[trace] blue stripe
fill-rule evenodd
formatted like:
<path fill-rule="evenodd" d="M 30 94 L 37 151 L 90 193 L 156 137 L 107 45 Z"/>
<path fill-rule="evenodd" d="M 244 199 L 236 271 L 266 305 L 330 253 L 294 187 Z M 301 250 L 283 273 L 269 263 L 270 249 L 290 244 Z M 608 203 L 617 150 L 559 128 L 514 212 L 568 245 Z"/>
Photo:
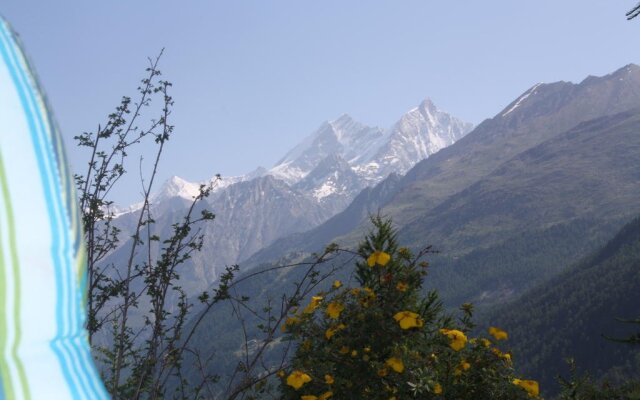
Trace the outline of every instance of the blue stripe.
<path fill-rule="evenodd" d="M 62 217 L 59 226 L 65 229 L 60 233 L 63 240 L 63 247 L 58 254 L 62 262 L 72 267 L 63 270 L 67 275 L 67 280 L 69 284 L 65 287 L 69 303 L 68 316 L 70 323 L 68 330 L 65 330 L 63 337 L 68 339 L 60 342 L 67 347 L 70 355 L 73 362 L 72 366 L 84 387 L 90 386 L 92 382 L 87 371 L 91 369 L 86 365 L 81 365 L 86 361 L 82 355 L 82 350 L 76 347 L 74 338 L 82 337 L 83 326 L 82 325 L 82 311 L 80 307 L 81 295 L 77 290 L 77 279 L 76 274 L 72 273 L 75 268 L 75 261 L 71 250 L 68 233 L 71 231 L 70 227 L 63 223 L 70 222 Z M 42 129 L 41 134 L 47 135 L 42 137 L 42 143 L 50 140 L 53 133 L 44 130 L 51 125 L 45 125 L 41 118 L 43 109 L 36 108 L 40 112 L 35 114 Z M 66 209 L 62 206 L 63 202 L 60 197 L 60 193 L 54 191 L 54 195 L 58 205 L 56 217 L 61 218 Z M 32 106 L 37 107 L 37 92 L 35 93 L 29 90 L 32 86 L 27 86 L 27 94 L 31 95 Z M 53 175 L 51 179 L 56 180 L 60 188 L 60 182 L 59 169 L 52 167 L 50 171 Z M 45 154 L 50 156 L 52 152 L 47 152 L 45 148 Z M 52 149 L 52 143 L 48 142 L 49 146 L 48 149 Z"/>
<path fill-rule="evenodd" d="M 63 141 L 60 136 L 58 126 L 52 114 L 46 97 L 42 88 L 39 89 L 42 94 L 42 100 L 45 105 L 46 113 L 46 118 L 51 129 L 54 133 L 55 140 L 53 141 L 54 147 L 54 152 L 60 171 L 60 176 L 67 177 L 64 187 L 64 196 L 65 208 L 68 214 L 73 231 L 73 246 L 74 254 L 78 254 L 79 248 L 82 241 L 81 229 L 81 225 L 78 220 L 77 201 L 73 185 L 74 179 L 69 167 Z"/>
<path fill-rule="evenodd" d="M 47 112 L 47 118 L 50 125 L 56 134 L 58 148 L 56 153 L 61 155 L 61 173 L 68 177 L 65 187 L 66 199 L 66 206 L 70 217 L 74 235 L 73 240 L 73 246 L 74 254 L 78 254 L 83 243 L 84 239 L 82 234 L 83 230 L 83 222 L 80 215 L 75 188 L 75 178 L 69 166 L 68 159 L 64 145 L 59 133 L 60 131 L 58 125 L 55 120 L 48 104 L 46 97 L 43 97 Z M 83 313 L 83 320 L 82 324 L 84 327 L 84 320 L 87 316 Z M 84 299 L 84 288 L 82 298 Z M 86 272 L 86 262 L 84 270 Z M 43 93 L 45 92 L 41 89 Z"/>
<path fill-rule="evenodd" d="M 65 329 L 61 329 L 62 334 L 60 344 L 66 346 L 72 363 L 71 367 L 79 381 L 85 394 L 89 394 L 87 387 L 91 384 L 88 376 L 84 373 L 86 369 L 82 364 L 81 350 L 76 347 L 73 340 L 83 328 L 81 322 L 79 301 L 80 296 L 75 289 L 77 284 L 76 277 L 72 272 L 75 267 L 68 234 L 71 228 L 65 225 L 63 201 L 60 197 L 60 193 L 54 190 L 49 197 L 55 201 L 54 206 L 57 213 L 52 215 L 54 225 L 58 227 L 60 236 L 62 240 L 62 248 L 52 247 L 52 258 L 58 257 L 59 265 L 66 265 L 72 268 L 62 268 L 62 278 L 64 282 L 66 274 L 67 285 L 63 287 L 62 298 L 68 300 L 66 314 L 61 315 L 69 319 L 69 324 Z M 59 170 L 55 165 L 55 158 L 51 161 L 51 150 L 55 148 L 51 142 L 51 132 L 47 130 L 47 126 L 42 119 L 42 110 L 38 105 L 37 91 L 35 94 L 32 87 L 29 83 L 33 83 L 21 68 L 17 71 L 22 76 L 24 87 L 19 88 L 24 90 L 34 113 L 31 117 L 36 119 L 36 133 L 40 134 L 40 141 L 33 142 L 42 146 L 49 145 L 43 149 L 42 155 L 46 156 L 45 161 L 49 166 L 49 178 L 58 184 L 55 187 L 61 187 L 60 181 Z M 14 60 L 19 60 L 20 54 L 16 54 L 16 47 L 11 47 Z"/>
<path fill-rule="evenodd" d="M 66 215 L 63 237 L 64 241 L 64 253 L 67 257 L 69 277 L 69 292 L 71 311 L 76 317 L 71 327 L 77 342 L 70 339 L 67 343 L 75 353 L 75 360 L 80 363 L 80 378 L 91 387 L 87 390 L 93 394 L 95 398 L 109 398 L 90 354 L 88 341 L 84 327 L 86 317 L 83 305 L 86 286 L 86 267 L 81 279 L 85 282 L 79 282 L 75 273 L 76 261 L 83 239 L 81 234 L 82 230 L 73 185 L 73 178 L 68 166 L 67 159 L 57 125 L 50 110 L 45 93 L 40 86 L 34 71 L 30 66 L 23 52 L 21 52 L 36 91 L 27 91 L 32 97 L 32 103 L 37 111 L 37 99 L 39 94 L 43 105 L 46 124 L 40 119 L 41 127 L 49 127 L 48 135 L 43 136 L 45 141 L 50 140 L 49 144 L 54 151 L 54 155 L 58 168 L 52 168 L 51 172 L 59 172 L 54 177 L 61 186 L 63 173 L 67 177 L 65 187 L 66 199 L 61 197 L 62 193 L 54 191 L 54 195 L 58 194 L 58 201 L 60 216 Z M 42 113 L 36 113 L 37 118 L 42 118 Z M 73 233 L 74 237 L 72 242 L 69 233 Z M 17 44 L 19 40 L 13 35 L 14 40 Z"/>
<path fill-rule="evenodd" d="M 76 313 L 76 325 L 74 330 L 77 340 L 71 343 L 77 344 L 74 349 L 81 364 L 81 370 L 86 376 L 90 387 L 96 398 L 109 398 L 90 354 L 90 346 L 84 328 L 86 308 L 84 306 L 87 280 L 86 259 L 82 268 L 84 272 L 79 281 L 76 273 L 69 274 L 73 285 L 76 303 L 72 310 Z M 42 98 L 45 104 L 48 125 L 53 131 L 51 135 L 55 135 L 56 142 L 59 147 L 56 153 L 60 155 L 64 164 L 60 165 L 59 171 L 68 177 L 65 189 L 67 195 L 65 212 L 66 210 L 69 224 L 66 232 L 72 232 L 74 237 L 71 242 L 69 235 L 65 235 L 67 252 L 72 249 L 73 258 L 69 261 L 73 268 L 69 270 L 75 271 L 77 257 L 83 241 L 81 223 L 79 219 L 78 210 L 72 183 L 72 176 L 69 170 L 65 154 L 56 124 L 49 109 L 46 105 L 46 99 Z"/>
<path fill-rule="evenodd" d="M 37 112 L 39 108 L 34 100 L 27 84 L 28 81 L 19 65 L 11 62 L 18 60 L 14 46 L 8 46 L 12 56 L 7 55 L 7 50 L 3 47 L 2 54 L 7 64 L 21 101 L 29 127 L 41 175 L 41 182 L 43 186 L 48 210 L 51 219 L 52 235 L 52 257 L 54 264 L 57 287 L 61 289 L 72 289 L 67 285 L 65 285 L 63 273 L 68 272 L 64 267 L 62 256 L 58 230 L 64 228 L 60 223 L 55 205 L 56 200 L 55 193 L 47 177 L 48 173 L 56 169 L 46 167 L 51 165 L 50 154 L 39 147 L 48 141 L 41 130 L 44 126 Z M 63 373 L 74 398 L 81 398 L 68 367 L 64 362 L 62 349 L 55 344 L 58 339 L 62 345 L 64 341 L 64 337 L 68 332 L 65 326 L 65 318 L 70 316 L 64 314 L 60 307 L 56 308 L 56 318 L 58 322 L 58 333 L 52 344 L 53 349 L 59 357 Z M 58 291 L 57 305 L 65 304 L 65 300 L 69 301 L 68 305 L 72 306 L 72 299 L 64 297 L 64 293 Z M 5 25 L 2 31 L 3 39 L 12 45 L 13 37 Z M 62 244 L 62 250 L 68 253 L 69 247 L 65 240 Z M 80 376 L 79 371 L 72 365 L 76 377 Z M 49 178 L 56 178 L 49 175 Z"/>
<path fill-rule="evenodd" d="M 59 248 L 59 238 L 55 228 L 58 222 L 54 220 L 55 214 L 50 183 L 46 177 L 45 155 L 37 145 L 38 141 L 35 122 L 30 109 L 23 86 L 19 79 L 18 74 L 21 69 L 18 65 L 15 65 L 13 61 L 7 53 L 7 50 L 12 50 L 12 39 L 11 32 L 7 30 L 7 26 L 3 24 L 2 35 L 3 40 L 8 43 L 8 49 L 2 46 L 2 55 L 6 63 L 19 96 L 26 119 L 29 126 L 30 135 L 34 144 L 34 150 L 40 172 L 41 183 L 44 190 L 45 200 L 50 220 L 52 244 L 52 259 L 54 263 L 56 285 L 57 289 L 56 309 L 57 331 L 57 336 L 52 341 L 51 346 L 58 357 L 65 378 L 68 386 L 74 398 L 79 399 L 79 394 L 75 384 L 72 378 L 73 375 L 65 361 L 66 356 L 59 345 L 63 335 L 64 323 L 62 306 L 64 299 L 60 290 L 63 286 L 63 268 L 57 255 L 54 250 Z"/>
<path fill-rule="evenodd" d="M 45 106 L 47 123 L 52 130 L 51 134 L 57 147 L 55 153 L 63 164 L 59 164 L 59 173 L 67 176 L 65 188 L 66 202 L 63 211 L 67 211 L 67 233 L 73 233 L 72 241 L 69 235 L 65 235 L 67 252 L 72 249 L 70 264 L 74 266 L 71 270 L 75 272 L 80 248 L 83 244 L 82 229 L 73 183 L 72 175 L 69 169 L 66 155 L 57 125 L 49 108 L 45 96 L 42 100 Z M 75 329 L 77 341 L 77 346 L 73 348 L 77 354 L 77 358 L 82 364 L 81 371 L 85 373 L 92 391 L 96 398 L 109 398 L 90 354 L 90 346 L 84 328 L 86 308 L 84 307 L 87 279 L 86 260 L 84 261 L 80 281 L 75 273 L 70 274 L 70 279 L 75 289 L 73 292 L 76 302 L 71 311 L 75 311 L 76 319 Z M 64 204 L 61 199 L 60 205 Z M 34 79 L 38 85 L 35 75 Z M 45 92 L 40 88 L 41 93 Z"/>

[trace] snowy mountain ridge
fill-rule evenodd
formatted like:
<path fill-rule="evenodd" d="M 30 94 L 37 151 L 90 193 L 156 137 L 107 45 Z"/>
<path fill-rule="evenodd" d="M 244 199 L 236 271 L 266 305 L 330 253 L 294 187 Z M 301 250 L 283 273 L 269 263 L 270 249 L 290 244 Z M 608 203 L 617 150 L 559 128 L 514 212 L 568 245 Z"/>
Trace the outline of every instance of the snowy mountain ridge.
<path fill-rule="evenodd" d="M 405 113 L 395 124 L 386 130 L 365 125 L 344 114 L 333 120 L 322 123 L 318 129 L 289 151 L 270 169 L 259 168 L 251 173 L 240 176 L 225 177 L 213 184 L 213 193 L 219 192 L 232 185 L 259 177 L 269 175 L 281 180 L 322 204 L 340 197 L 345 197 L 338 202 L 343 206 L 364 187 L 376 184 L 392 173 L 404 174 L 418 162 L 459 139 L 473 128 L 472 124 L 464 122 L 438 109 L 428 97 L 418 106 Z M 201 182 L 190 182 L 174 175 L 151 197 L 151 202 L 156 203 L 175 197 L 191 200 L 197 195 L 201 184 L 210 185 L 216 178 Z M 118 211 L 130 212 L 140 208 L 140 203 Z"/>
<path fill-rule="evenodd" d="M 345 113 L 336 120 L 324 122 L 316 131 L 288 153 L 273 167 L 267 173 L 294 184 L 305 178 L 323 159 L 332 154 L 338 155 L 347 162 L 354 173 L 360 177 L 367 186 L 378 183 L 391 173 L 405 174 L 416 163 L 441 149 L 450 145 L 473 129 L 472 124 L 466 123 L 440 110 L 427 98 L 417 107 L 404 114 L 399 121 L 386 131 L 376 127 L 369 127 L 355 121 Z"/>

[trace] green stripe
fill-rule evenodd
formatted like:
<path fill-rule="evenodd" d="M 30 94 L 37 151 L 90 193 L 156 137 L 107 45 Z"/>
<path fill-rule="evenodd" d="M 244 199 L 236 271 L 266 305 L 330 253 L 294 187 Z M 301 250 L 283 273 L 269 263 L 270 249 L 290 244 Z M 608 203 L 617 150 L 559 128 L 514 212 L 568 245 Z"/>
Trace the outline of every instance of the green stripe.
<path fill-rule="evenodd" d="M 0 375 L 2 379 L 3 393 L 0 393 L 0 398 L 10 399 L 15 398 L 11 379 L 10 379 L 8 363 L 3 350 L 6 348 L 6 341 L 8 336 L 7 325 L 7 317 L 5 312 L 6 308 L 6 297 L 7 293 L 6 288 L 6 275 L 5 270 L 6 268 L 4 258 L 5 253 L 2 247 L 2 231 L 0 228 Z M 0 186 L 5 187 L 5 182 L 1 152 L 0 154 Z"/>
<path fill-rule="evenodd" d="M 15 340 L 10 349 L 10 356 L 13 360 L 18 371 L 19 379 L 25 399 L 31 398 L 23 364 L 16 354 L 21 340 L 20 302 L 20 290 L 21 286 L 20 277 L 20 272 L 17 248 L 15 224 L 11 202 L 5 170 L 1 154 L 0 155 L 0 189 L 5 205 L 8 229 L 9 231 L 9 250 L 12 262 L 14 281 L 14 307 L 11 311 L 13 319 L 13 325 L 15 328 Z M 3 328 L 7 329 L 6 324 Z"/>
<path fill-rule="evenodd" d="M 81 244 L 78 249 L 78 254 L 77 252 L 75 261 L 76 265 L 76 279 L 78 284 L 78 288 L 81 292 L 81 298 L 80 305 L 82 309 L 82 313 L 86 314 L 87 297 L 88 293 L 87 288 L 87 283 L 86 268 L 87 266 L 85 250 L 85 246 Z"/>

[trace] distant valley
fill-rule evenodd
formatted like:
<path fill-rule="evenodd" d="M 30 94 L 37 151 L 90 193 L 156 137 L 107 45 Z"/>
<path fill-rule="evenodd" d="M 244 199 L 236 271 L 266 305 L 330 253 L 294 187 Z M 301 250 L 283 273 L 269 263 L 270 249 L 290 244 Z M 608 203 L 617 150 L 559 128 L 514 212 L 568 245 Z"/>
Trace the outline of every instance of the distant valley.
<path fill-rule="evenodd" d="M 474 127 L 440 111 L 428 100 L 406 114 L 390 129 L 367 127 L 345 115 L 324 124 L 270 169 L 259 169 L 250 175 L 228 179 L 213 193 L 206 206 L 218 216 L 206 229 L 207 247 L 181 270 L 182 283 L 193 295 L 215 283 L 223 266 L 240 263 L 243 272 L 277 265 L 280 260 L 301 261 L 333 242 L 352 249 L 370 227 L 369 216 L 379 213 L 392 218 L 402 243 L 414 249 L 430 244 L 440 252 L 431 256 L 425 289 L 437 289 L 446 305 L 452 309 L 472 301 L 480 311 L 481 324 L 502 325 L 512 332 L 515 350 L 530 360 L 524 363 L 527 373 L 549 384 L 560 363 L 551 353 L 571 354 L 600 339 L 600 324 L 583 322 L 606 317 L 604 309 L 580 307 L 585 298 L 581 287 L 606 275 L 601 268 L 613 268 L 614 264 L 631 277 L 638 262 L 636 217 L 640 214 L 640 67 L 631 64 L 600 78 L 591 76 L 578 83 L 563 82 L 535 84 L 494 116 Z M 228 308 L 223 307 L 205 318 L 194 340 L 207 353 L 215 352 L 226 362 L 211 368 L 220 375 L 234 368 L 240 346 L 238 329 Z M 198 186 L 175 177 L 156 195 L 154 207 L 158 228 L 168 229 Z M 287 292 L 302 273 L 294 269 L 263 275 L 238 287 L 258 304 Z M 603 303 L 620 309 L 621 317 L 631 310 L 626 299 L 637 299 L 637 285 L 620 285 L 615 297 L 602 294 Z M 573 346 L 569 336 L 544 336 L 546 331 L 565 330 L 573 315 L 594 331 Z M 602 368 L 628 370 L 632 356 L 619 365 L 611 359 Z M 552 308 L 547 296 L 560 299 L 566 289 L 569 299 Z M 128 214 L 124 211 L 116 220 L 126 232 Z M 352 270 L 344 269 L 337 274 L 348 284 Z M 585 368 L 594 369 L 594 360 L 583 357 Z M 627 242 L 621 254 L 611 243 Z M 529 331 L 539 332 L 545 339 L 531 337 Z M 601 286 L 608 292 L 617 290 L 603 282 Z M 528 321 L 528 315 L 537 315 L 537 322 Z M 206 337 L 220 338 L 214 343 Z M 120 256 L 115 250 L 112 260 Z"/>
<path fill-rule="evenodd" d="M 640 66 L 630 65 L 603 77 L 589 77 L 578 84 L 563 82 L 535 85 L 490 119 L 486 120 L 461 139 L 418 163 L 405 174 L 391 174 L 375 186 L 364 188 L 345 209 L 314 228 L 278 239 L 242 263 L 248 269 L 265 267 L 288 255 L 298 260 L 332 242 L 348 247 L 355 245 L 369 228 L 368 217 L 379 212 L 393 218 L 402 242 L 414 248 L 431 244 L 440 252 L 430 257 L 431 265 L 426 285 L 439 290 L 445 303 L 453 308 L 470 301 L 478 306 L 486 324 L 513 326 L 499 314 L 485 314 L 494 307 L 515 301 L 532 290 L 544 291 L 545 283 L 565 272 L 611 240 L 619 229 L 640 213 Z M 295 270 L 287 274 L 270 274 L 249 290 L 261 299 L 283 292 L 300 277 Z M 217 326 L 225 326 L 225 332 L 229 331 L 228 319 L 219 315 L 203 325 L 202 332 L 214 332 L 226 336 Z M 534 377 L 542 374 L 542 364 L 529 364 L 528 371 Z M 341 277 L 349 281 L 350 271 L 343 271 Z M 588 311 L 581 311 L 581 320 L 588 320 Z M 209 343 L 202 348 L 210 351 L 216 345 Z M 523 353 L 530 355 L 538 349 L 530 349 Z M 531 312 L 544 315 L 545 309 Z"/>

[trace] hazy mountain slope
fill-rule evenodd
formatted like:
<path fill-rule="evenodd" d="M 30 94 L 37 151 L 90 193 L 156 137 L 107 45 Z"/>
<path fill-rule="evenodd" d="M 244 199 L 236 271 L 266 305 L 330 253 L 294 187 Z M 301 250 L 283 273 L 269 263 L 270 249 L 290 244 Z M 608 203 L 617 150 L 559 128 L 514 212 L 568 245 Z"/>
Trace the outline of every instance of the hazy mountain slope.
<path fill-rule="evenodd" d="M 280 258 L 291 252 L 303 251 L 295 257 L 302 258 L 305 252 L 317 251 L 331 241 L 338 240 L 344 245 L 356 244 L 367 227 L 367 215 L 380 209 L 397 218 L 401 244 L 408 243 L 414 246 L 432 244 L 442 252 L 433 256 L 425 287 L 438 289 L 450 307 L 470 300 L 483 306 L 506 302 L 539 283 L 551 278 L 602 245 L 633 216 L 640 213 L 640 122 L 639 68 L 631 65 L 603 78 L 589 78 L 579 84 L 562 83 L 538 86 L 526 92 L 495 117 L 487 121 L 453 145 L 434 154 L 401 177 L 393 175 L 375 187 L 366 189 L 343 211 L 312 230 L 280 239 L 254 255 L 244 266 L 249 267 Z M 260 289 L 256 294 L 285 292 L 297 278 L 296 272 L 279 271 L 257 285 Z M 221 325 L 231 337 L 230 325 Z M 208 323 L 206 329 L 215 330 L 215 326 Z M 348 277 L 350 271 L 343 271 L 342 277 Z M 522 357 L 516 353 L 515 363 Z"/>
<path fill-rule="evenodd" d="M 458 142 L 416 165 L 403 180 L 403 188 L 385 209 L 401 226 L 410 221 L 417 215 L 426 213 L 446 198 L 460 191 L 492 171 L 515 155 L 575 126 L 582 122 L 640 107 L 640 66 L 629 65 L 603 77 L 589 77 L 579 84 L 564 82 L 535 85 L 493 118 L 485 121 Z"/>
<path fill-rule="evenodd" d="M 640 326 L 624 324 L 616 321 L 616 317 L 631 319 L 639 317 L 640 291 L 640 217 L 623 227 L 608 243 L 593 254 L 555 278 L 532 290 L 516 301 L 493 311 L 486 319 L 488 324 L 499 325 L 510 333 L 509 346 L 513 348 L 515 360 L 522 373 L 540 379 L 543 387 L 553 390 L 557 373 L 566 373 L 565 357 L 575 357 L 579 369 L 591 371 L 597 379 L 616 366 L 620 372 L 640 378 L 640 348 L 604 340 L 603 335 L 622 339 L 640 331 Z"/>
<path fill-rule="evenodd" d="M 204 290 L 217 279 L 219 272 L 226 266 L 234 264 L 246 254 L 251 254 L 274 241 L 281 236 L 310 229 L 328 218 L 331 212 L 312 199 L 293 189 L 283 181 L 268 175 L 253 180 L 241 182 L 231 185 L 214 194 L 211 199 L 200 204 L 196 213 L 205 208 L 215 214 L 215 219 L 201 226 L 201 231 L 205 236 L 206 242 L 201 251 L 193 254 L 191 259 L 180 267 L 181 284 L 191 295 Z M 190 202 L 180 197 L 172 197 L 153 206 L 152 211 L 155 221 L 152 227 L 153 231 L 165 240 L 171 233 L 171 225 L 181 220 Z M 123 266 L 131 246 L 131 239 L 126 239 L 120 247 L 109 256 L 105 262 Z M 128 238 L 134 228 L 139 213 L 129 213 L 120 217 L 115 223 L 124 228 L 120 238 Z M 138 249 L 138 259 L 143 260 L 148 256 L 145 246 Z"/>
<path fill-rule="evenodd" d="M 215 189 L 207 201 L 207 208 L 216 214 L 216 219 L 204 228 L 205 244 L 201 253 L 195 254 L 182 269 L 183 286 L 202 290 L 217 279 L 218 274 L 225 266 L 243 261 L 252 254 L 283 236 L 312 229 L 345 208 L 361 190 L 396 171 L 404 171 L 443 146 L 449 145 L 469 131 L 471 126 L 439 110 L 428 100 L 404 115 L 393 128 L 385 131 L 360 124 L 346 114 L 336 120 L 323 123 L 318 130 L 293 149 L 271 170 L 259 169 L 246 176 L 228 178 L 215 181 Z M 172 176 L 151 199 L 153 215 L 161 232 L 168 232 L 165 228 L 176 222 L 173 211 L 184 210 L 197 192 L 200 185 Z M 141 203 L 122 210 L 117 210 L 118 217 L 115 224 L 123 229 L 122 238 L 128 238 L 134 226 Z M 115 251 L 107 261 L 119 265 L 122 252 Z"/>
<path fill-rule="evenodd" d="M 276 260 L 292 252 L 308 253 L 321 249 L 339 236 L 353 233 L 369 215 L 374 214 L 391 199 L 398 189 L 401 178 L 397 174 L 393 174 L 374 187 L 362 190 L 344 211 L 332 217 L 317 227 L 299 234 L 290 235 L 277 240 L 273 244 L 262 249 L 254 254 L 243 263 L 244 268 L 250 269 L 259 264 Z"/>
<path fill-rule="evenodd" d="M 640 147 L 640 110 L 623 113 L 586 122 L 513 157 L 487 176 L 441 203 L 430 212 L 399 228 L 401 242 L 416 247 L 432 243 L 441 253 L 433 257 L 433 269 L 426 286 L 440 289 L 444 299 L 451 305 L 471 300 L 481 304 L 502 301 L 558 272 L 598 246 L 631 216 L 640 213 Z M 271 246 L 255 254 L 249 261 L 257 263 L 282 255 L 292 248 L 308 251 L 318 250 L 341 234 L 355 236 L 362 219 L 376 210 L 380 203 L 396 193 L 400 182 L 397 178 L 360 194 L 344 212 L 308 232 L 278 240 Z"/>
<path fill-rule="evenodd" d="M 216 215 L 216 219 L 207 229 L 205 233 L 209 239 L 207 248 L 203 250 L 202 256 L 195 259 L 196 264 L 210 266 L 220 270 L 225 264 L 229 265 L 271 243 L 281 236 L 310 229 L 330 217 L 330 212 L 301 192 L 293 189 L 283 181 L 268 175 L 263 177 L 233 185 L 223 191 L 210 202 L 209 207 Z"/>
<path fill-rule="evenodd" d="M 505 162 L 484 178 L 444 201 L 427 214 L 404 226 L 402 231 L 405 238 L 416 238 L 419 234 L 422 240 L 438 240 L 442 247 L 461 253 L 467 247 L 486 246 L 537 226 L 550 226 L 570 221 L 577 218 L 608 219 L 626 218 L 640 209 L 640 161 L 640 109 L 585 122 L 540 144 L 525 151 Z"/>
<path fill-rule="evenodd" d="M 378 190 L 385 195 L 377 199 L 369 197 L 375 190 L 363 194 L 369 207 L 351 206 L 311 232 L 282 239 L 253 257 L 251 261 L 263 261 L 281 256 L 280 250 L 316 250 L 328 242 L 336 240 L 347 245 L 354 244 L 365 229 L 367 213 L 381 209 L 383 213 L 392 217 L 401 228 L 407 226 L 406 237 L 411 236 L 413 241 L 431 239 L 431 243 L 450 252 L 447 242 L 461 244 L 465 232 L 454 231 L 459 217 L 455 210 L 462 202 L 472 200 L 465 191 L 519 154 L 540 144 L 586 121 L 640 107 L 640 67 L 629 65 L 609 75 L 597 78 L 589 77 L 579 84 L 563 82 L 535 85 L 493 118 L 485 121 L 470 133 L 452 145 L 443 149 L 417 164 L 399 182 L 381 183 L 387 190 Z M 438 219 L 441 229 L 437 235 L 431 233 L 429 219 Z M 494 190 L 517 191 L 508 194 L 515 200 L 519 189 L 514 186 Z M 479 211 L 488 197 L 471 201 Z M 449 218 L 439 217 L 440 211 L 446 211 L 449 206 Z M 580 149 L 570 149 L 565 146 L 565 150 L 580 156 Z M 518 165 L 516 160 L 506 170 Z M 555 179 L 562 180 L 562 171 Z M 499 183 L 498 174 L 492 182 Z M 503 180 L 516 178 L 506 175 Z M 445 236 L 453 233 L 457 238 Z M 491 224 L 500 222 L 494 219 Z M 474 196 L 481 194 L 476 190 Z"/>

